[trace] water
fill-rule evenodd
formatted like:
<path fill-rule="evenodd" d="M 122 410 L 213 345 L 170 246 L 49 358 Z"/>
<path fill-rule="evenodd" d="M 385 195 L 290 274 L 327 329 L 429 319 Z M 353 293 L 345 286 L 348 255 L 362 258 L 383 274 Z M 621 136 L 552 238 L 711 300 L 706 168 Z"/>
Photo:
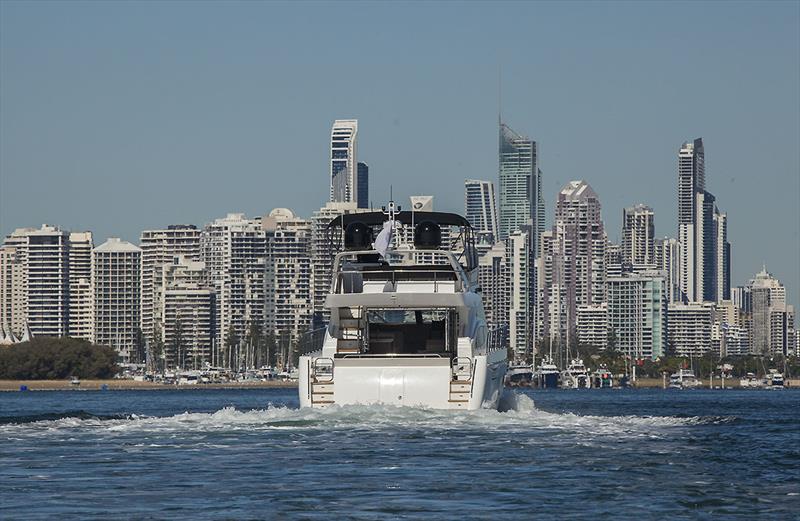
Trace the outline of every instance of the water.
<path fill-rule="evenodd" d="M 629 518 L 741 518 L 800 519 L 800 391 L 519 391 L 504 398 L 505 412 L 481 411 L 472 413 L 377 407 L 353 407 L 300 411 L 294 390 L 83 391 L 0 393 L 0 519 L 162 519 L 166 518 L 227 519 L 301 518 L 306 519 L 456 518 L 515 519 L 611 516 Z"/>

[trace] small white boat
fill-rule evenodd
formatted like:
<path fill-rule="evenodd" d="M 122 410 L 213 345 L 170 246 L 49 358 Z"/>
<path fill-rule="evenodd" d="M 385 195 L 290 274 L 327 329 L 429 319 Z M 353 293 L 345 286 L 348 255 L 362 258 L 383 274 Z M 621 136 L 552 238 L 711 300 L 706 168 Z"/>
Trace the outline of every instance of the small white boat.
<path fill-rule="evenodd" d="M 784 376 L 778 370 L 774 369 L 770 369 L 764 381 L 765 388 L 773 390 L 777 390 L 784 389 Z"/>
<path fill-rule="evenodd" d="M 571 389 L 575 389 L 590 388 L 590 377 L 582 359 L 573 359 L 570 363 L 566 370 L 563 371 L 561 375 L 561 384 L 562 388 Z"/>
<path fill-rule="evenodd" d="M 698 379 L 697 379 L 693 371 L 689 369 L 683 368 L 670 376 L 669 388 L 678 389 L 690 389 L 700 387 L 703 383 Z"/>
<path fill-rule="evenodd" d="M 592 387 L 597 388 L 613 388 L 613 377 L 609 369 L 605 365 L 601 365 L 592 373 Z"/>
<path fill-rule="evenodd" d="M 740 379 L 740 387 L 752 389 L 753 388 L 763 388 L 763 381 L 756 377 L 755 373 L 749 372 L 744 377 Z"/>
<path fill-rule="evenodd" d="M 533 375 L 534 373 L 532 365 L 528 364 L 509 364 L 506 376 L 506 385 L 513 386 L 529 386 L 533 380 Z"/>
<path fill-rule="evenodd" d="M 557 367 L 549 357 L 545 357 L 534 373 L 534 382 L 536 387 L 544 389 L 553 388 L 558 388 L 560 376 L 560 373 Z"/>

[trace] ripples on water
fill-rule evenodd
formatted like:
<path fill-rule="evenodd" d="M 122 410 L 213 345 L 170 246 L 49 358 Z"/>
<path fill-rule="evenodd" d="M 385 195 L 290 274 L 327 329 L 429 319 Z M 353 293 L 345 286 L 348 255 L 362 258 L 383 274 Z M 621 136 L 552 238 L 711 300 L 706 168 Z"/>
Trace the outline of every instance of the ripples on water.
<path fill-rule="evenodd" d="M 311 519 L 419 517 L 509 519 L 576 516 L 797 518 L 800 511 L 798 392 L 749 392 L 581 391 L 508 393 L 498 411 L 441 411 L 391 407 L 357 406 L 319 410 L 299 410 L 294 392 L 277 390 L 223 391 L 180 391 L 12 393 L 0 394 L 0 515 L 3 519 L 88 518 L 245 518 L 298 517 Z"/>

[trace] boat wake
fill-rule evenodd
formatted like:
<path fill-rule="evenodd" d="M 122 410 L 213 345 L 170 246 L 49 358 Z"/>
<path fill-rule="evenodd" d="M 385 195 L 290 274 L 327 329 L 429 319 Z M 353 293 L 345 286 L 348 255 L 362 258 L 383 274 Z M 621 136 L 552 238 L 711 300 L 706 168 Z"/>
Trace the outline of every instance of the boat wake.
<path fill-rule="evenodd" d="M 537 409 L 529 396 L 515 392 L 506 392 L 501 400 L 500 410 L 450 411 L 404 407 L 365 405 L 336 406 L 326 409 L 299 409 L 270 404 L 264 409 L 246 411 L 228 407 L 212 412 L 186 412 L 170 416 L 156 417 L 129 415 L 94 415 L 85 411 L 27 416 L 0 418 L 0 434 L 15 435 L 80 430 L 100 430 L 112 435 L 130 433 L 186 433 L 287 430 L 309 431 L 320 430 L 331 431 L 342 430 L 381 431 L 409 429 L 443 433 L 455 430 L 501 431 L 523 433 L 541 431 L 592 436 L 605 435 L 620 437 L 658 437 L 666 435 L 670 429 L 734 421 L 733 417 L 618 416 L 599 416 L 549 412 Z"/>

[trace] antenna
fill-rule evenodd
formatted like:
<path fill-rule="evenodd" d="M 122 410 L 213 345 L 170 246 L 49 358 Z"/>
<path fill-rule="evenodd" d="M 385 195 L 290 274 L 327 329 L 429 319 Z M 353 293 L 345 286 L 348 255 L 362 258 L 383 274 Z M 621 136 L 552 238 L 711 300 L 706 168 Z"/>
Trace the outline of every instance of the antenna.
<path fill-rule="evenodd" d="M 498 64 L 498 125 L 502 124 L 502 64 Z"/>

